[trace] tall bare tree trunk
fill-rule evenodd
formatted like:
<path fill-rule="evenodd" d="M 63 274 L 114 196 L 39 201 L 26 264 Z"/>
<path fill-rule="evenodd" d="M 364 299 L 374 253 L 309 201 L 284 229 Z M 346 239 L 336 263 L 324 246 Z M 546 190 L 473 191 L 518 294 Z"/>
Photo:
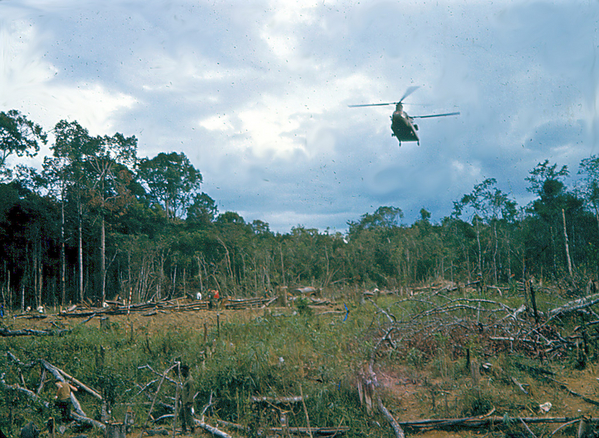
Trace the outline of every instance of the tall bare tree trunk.
<path fill-rule="evenodd" d="M 285 280 L 284 257 L 283 259 L 282 245 L 280 245 L 280 257 L 281 261 L 282 279 L 282 285 L 284 286 L 286 285 Z M 270 280 L 269 282 L 269 289 L 270 287 Z"/>
<path fill-rule="evenodd" d="M 38 272 L 37 275 L 38 284 L 37 285 L 37 307 L 42 306 L 42 299 L 43 277 L 42 251 L 42 245 L 41 240 L 38 243 L 37 267 Z"/>
<path fill-rule="evenodd" d="M 65 223 L 64 200 L 64 190 L 63 192 L 61 202 L 61 305 L 64 307 L 66 298 L 66 256 L 65 233 Z"/>
<path fill-rule="evenodd" d="M 568 270 L 571 278 L 573 274 L 572 269 L 572 265 L 570 255 L 569 247 L 569 243 L 566 225 L 565 212 L 562 208 L 563 228 L 564 235 L 565 241 L 565 248 L 567 260 Z"/>
<path fill-rule="evenodd" d="M 480 230 L 478 221 L 477 219 L 476 230 L 476 234 L 478 250 L 478 275 L 482 276 L 482 252 L 480 238 Z"/>
<path fill-rule="evenodd" d="M 38 273 L 39 275 L 38 266 L 38 244 L 37 242 L 31 246 L 33 246 L 32 251 L 32 262 L 33 280 L 34 304 L 35 308 L 39 306 L 38 280 Z"/>
<path fill-rule="evenodd" d="M 201 263 L 200 258 L 201 257 L 197 256 L 196 257 L 198 265 L 198 275 L 200 286 L 200 292 L 203 293 L 204 289 L 202 275 L 202 267 Z"/>
<path fill-rule="evenodd" d="M 79 276 L 79 302 L 83 302 L 84 298 L 84 280 L 83 261 L 82 238 L 82 211 L 81 200 L 79 200 L 78 204 L 78 254 Z"/>
<path fill-rule="evenodd" d="M 105 221 L 104 214 L 102 211 L 101 226 L 101 274 L 102 278 L 101 295 L 101 302 L 102 306 L 106 299 L 106 259 L 105 255 L 106 251 L 105 236 Z"/>
<path fill-rule="evenodd" d="M 497 230 L 496 223 L 495 221 L 493 225 L 494 231 L 494 236 L 495 242 L 493 258 L 494 270 L 494 281 L 496 285 L 498 282 L 498 276 L 497 261 L 498 247 L 498 243 Z"/>

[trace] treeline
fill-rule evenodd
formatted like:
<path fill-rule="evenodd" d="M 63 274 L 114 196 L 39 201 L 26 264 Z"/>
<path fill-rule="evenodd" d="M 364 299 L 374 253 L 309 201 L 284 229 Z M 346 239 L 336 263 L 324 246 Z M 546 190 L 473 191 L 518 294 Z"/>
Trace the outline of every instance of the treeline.
<path fill-rule="evenodd" d="M 430 213 L 422 208 L 421 218 L 410 226 L 402 225 L 402 210 L 385 205 L 349 224 L 347 234 L 296 227 L 286 234 L 272 232 L 267 223 L 258 220 L 248 223 L 236 212 L 218 212 L 216 201 L 201 191 L 202 175 L 183 153 L 160 153 L 151 159 L 137 157 L 137 139 L 117 133 L 112 136 L 93 136 L 76 122 L 59 121 L 52 131 L 51 156 L 45 157 L 42 170 L 21 165 L 7 166 L 8 157 L 34 156 L 49 138 L 42 128 L 17 111 L 0 112 L 0 170 L 3 180 L 0 186 L 0 288 L 3 305 L 18 308 L 77 303 L 86 300 L 97 304 L 119 297 L 137 302 L 158 298 L 173 298 L 213 288 L 237 297 L 271 294 L 277 286 L 310 285 L 320 287 L 396 288 L 439 279 L 468 282 L 480 280 L 488 284 L 503 284 L 531 276 L 553 280 L 566 279 L 576 286 L 598 278 L 599 210 L 599 157 L 592 156 L 580 162 L 578 185 L 568 187 L 569 169 L 545 161 L 533 168 L 526 179 L 535 200 L 521 208 L 489 178 L 454 203 L 453 213 L 436 224 L 430 222 Z"/>

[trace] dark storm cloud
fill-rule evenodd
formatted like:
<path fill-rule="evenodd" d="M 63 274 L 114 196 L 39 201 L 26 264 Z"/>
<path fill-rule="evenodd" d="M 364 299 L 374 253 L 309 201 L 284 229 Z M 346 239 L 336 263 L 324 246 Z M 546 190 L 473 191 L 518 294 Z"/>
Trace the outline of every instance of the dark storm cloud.
<path fill-rule="evenodd" d="M 596 152 L 599 137 L 596 57 L 598 10 L 594 2 L 518 2 L 415 2 L 375 1 L 359 2 L 176 2 L 150 1 L 141 3 L 84 1 L 24 2 L 18 6 L 0 2 L 3 30 L 0 36 L 5 62 L 0 75 L 0 103 L 4 109 L 16 108 L 31 114 L 49 128 L 61 118 L 76 119 L 99 133 L 121 132 L 139 137 L 140 155 L 153 156 L 161 151 L 184 151 L 204 175 L 204 190 L 215 199 L 221 211 L 236 210 L 248 221 L 259 219 L 269 222 L 274 230 L 287 231 L 294 225 L 345 230 L 347 222 L 387 204 L 403 209 L 406 224 L 418 218 L 421 207 L 430 210 L 435 221 L 451 213 L 454 202 L 487 177 L 496 177 L 500 188 L 525 204 L 529 200 L 524 179 L 532 168 L 545 159 L 576 168 L 579 160 Z M 350 109 L 347 104 L 397 101 L 411 84 L 421 87 L 405 101 L 409 114 L 461 111 L 460 117 L 419 120 L 421 147 L 407 142 L 400 147 L 391 135 L 389 117 L 394 107 Z"/>

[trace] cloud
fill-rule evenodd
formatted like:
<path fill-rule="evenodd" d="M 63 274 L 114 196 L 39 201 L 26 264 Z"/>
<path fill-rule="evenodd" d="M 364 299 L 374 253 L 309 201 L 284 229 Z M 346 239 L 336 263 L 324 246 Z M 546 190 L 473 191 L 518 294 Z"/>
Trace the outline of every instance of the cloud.
<path fill-rule="evenodd" d="M 42 2 L 0 3 L 0 57 L 0 106 L 20 109 L 48 128 L 62 118 L 76 119 L 94 133 L 111 134 L 114 130 L 139 137 L 139 155 L 151 156 L 163 151 L 184 151 L 204 175 L 204 188 L 222 209 L 237 211 L 248 220 L 266 220 L 274 231 L 285 231 L 300 223 L 308 227 L 345 229 L 348 222 L 383 205 L 394 205 L 405 211 L 407 224 L 418 217 L 423 206 L 438 220 L 451 212 L 453 202 L 486 177 L 496 177 L 498 185 L 521 199 L 527 199 L 525 176 L 538 163 L 546 159 L 574 166 L 580 158 L 595 152 L 599 135 L 596 25 L 599 13 L 592 3 L 510 1 L 500 3 L 388 1 L 365 2 L 333 1 L 166 2 L 151 0 L 141 3 L 62 0 L 51 4 Z M 409 114 L 461 111 L 460 117 L 419 120 L 421 147 L 405 142 L 400 149 L 390 130 L 391 107 L 349 109 L 347 104 L 397 101 L 411 84 L 421 88 L 405 101 Z"/>
<path fill-rule="evenodd" d="M 0 71 L 0 108 L 4 111 L 16 109 L 28 115 L 31 120 L 40 124 L 49 132 L 60 119 L 77 120 L 94 135 L 102 135 L 111 132 L 114 127 L 114 118 L 118 116 L 119 111 L 131 109 L 137 102 L 132 96 L 125 93 L 109 89 L 101 83 L 73 82 L 62 81 L 60 67 L 47 60 L 42 41 L 53 38 L 50 31 L 42 31 L 25 16 L 18 20 L 4 20 L 0 25 L 0 57 L 2 61 Z M 38 162 L 44 154 L 48 154 L 48 150 L 42 150 Z"/>

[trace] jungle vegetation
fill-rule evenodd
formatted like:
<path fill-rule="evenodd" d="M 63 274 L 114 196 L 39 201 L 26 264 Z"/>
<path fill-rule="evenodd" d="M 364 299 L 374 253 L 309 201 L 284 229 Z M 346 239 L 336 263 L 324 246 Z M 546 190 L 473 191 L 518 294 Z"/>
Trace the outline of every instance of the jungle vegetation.
<path fill-rule="evenodd" d="M 201 190 L 202 175 L 183 153 L 160 153 L 152 158 L 137 157 L 137 139 L 120 134 L 93 136 L 77 122 L 59 121 L 52 131 L 51 155 L 44 158 L 42 170 L 19 164 L 9 167 L 6 160 L 35 155 L 49 139 L 43 128 L 16 110 L 0 113 L 0 289 L 6 308 L 77 303 L 85 300 L 95 303 L 131 295 L 133 302 L 162 298 L 173 298 L 204 289 L 220 289 L 222 294 L 243 297 L 271 295 L 277 286 L 312 286 L 331 289 L 352 287 L 396 289 L 437 279 L 466 282 L 479 280 L 487 284 L 502 284 L 531 277 L 556 281 L 567 280 L 576 288 L 597 280 L 599 269 L 599 157 L 593 155 L 581 161 L 576 184 L 570 182 L 570 169 L 547 160 L 538 164 L 526 177 L 533 200 L 523 207 L 499 189 L 497 179 L 489 178 L 474 186 L 471 192 L 454 202 L 454 212 L 437 223 L 430 223 L 431 214 L 423 207 L 420 219 L 409 225 L 402 223 L 402 210 L 396 206 L 383 206 L 349 223 L 347 234 L 298 226 L 283 234 L 271 231 L 267 223 L 259 220 L 248 223 L 235 211 L 218 212 L 217 202 Z"/>

